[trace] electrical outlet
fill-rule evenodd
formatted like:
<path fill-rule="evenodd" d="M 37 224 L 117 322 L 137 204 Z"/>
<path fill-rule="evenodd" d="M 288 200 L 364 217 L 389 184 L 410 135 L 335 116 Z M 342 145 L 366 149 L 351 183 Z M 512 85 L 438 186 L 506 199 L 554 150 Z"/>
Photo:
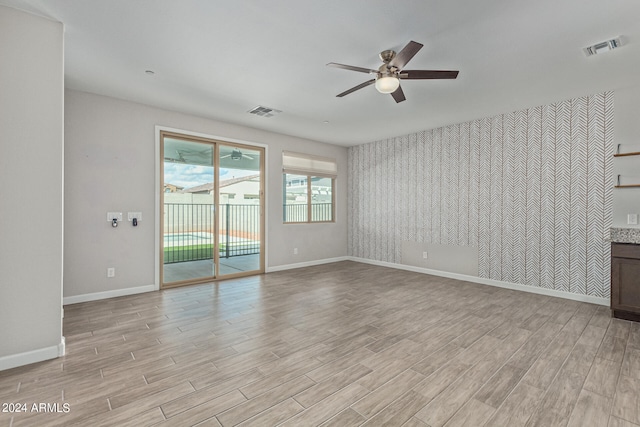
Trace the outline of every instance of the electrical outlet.
<path fill-rule="evenodd" d="M 630 225 L 637 225 L 638 223 L 638 214 L 628 214 L 627 219 L 627 224 Z"/>
<path fill-rule="evenodd" d="M 294 248 L 293 250 L 293 254 L 296 255 L 298 254 L 298 248 Z"/>
<path fill-rule="evenodd" d="M 422 255 L 423 259 L 428 259 L 428 252 L 424 251 Z"/>
<path fill-rule="evenodd" d="M 115 268 L 111 267 L 112 268 L 107 268 L 107 277 L 110 278 L 111 278 L 115 277 Z"/>

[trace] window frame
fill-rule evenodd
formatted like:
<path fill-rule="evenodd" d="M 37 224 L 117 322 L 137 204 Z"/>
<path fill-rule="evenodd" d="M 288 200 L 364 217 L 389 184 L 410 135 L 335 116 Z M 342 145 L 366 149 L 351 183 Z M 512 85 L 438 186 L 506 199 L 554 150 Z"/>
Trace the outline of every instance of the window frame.
<path fill-rule="evenodd" d="M 306 175 L 298 173 L 283 172 L 283 203 L 284 207 L 283 212 L 283 224 L 308 224 L 312 223 L 316 224 L 327 223 L 336 223 L 335 216 L 336 216 L 335 209 L 335 186 L 336 178 L 334 177 L 324 176 L 316 174 L 308 174 Z M 286 203 L 287 175 L 291 175 L 304 176 L 306 181 L 306 221 L 286 221 L 285 217 L 287 204 Z M 313 220 L 312 180 L 312 179 L 313 178 L 323 178 L 331 180 L 331 218 L 328 220 Z"/>
<path fill-rule="evenodd" d="M 336 222 L 335 198 L 336 180 L 338 176 L 337 159 L 314 155 L 284 151 L 282 153 L 282 162 L 283 181 L 282 186 L 283 192 L 282 196 L 283 210 L 283 215 L 282 219 L 284 224 L 334 223 Z M 312 178 L 322 178 L 331 180 L 331 218 L 328 220 L 313 220 L 313 207 Z M 287 188 L 294 186 L 292 178 L 290 185 L 287 179 L 287 175 L 294 175 L 301 186 L 306 184 L 306 203 L 307 207 L 306 212 L 306 221 L 287 221 Z"/>

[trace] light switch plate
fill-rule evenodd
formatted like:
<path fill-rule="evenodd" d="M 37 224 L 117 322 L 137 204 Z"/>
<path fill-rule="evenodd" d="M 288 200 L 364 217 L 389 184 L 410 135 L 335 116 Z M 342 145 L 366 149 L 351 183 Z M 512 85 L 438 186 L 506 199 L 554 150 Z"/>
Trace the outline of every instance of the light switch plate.
<path fill-rule="evenodd" d="M 138 222 L 142 220 L 142 213 L 140 212 L 128 212 L 128 221 L 132 221 L 134 219 L 132 218 L 137 218 Z"/>
<path fill-rule="evenodd" d="M 107 212 L 107 221 L 111 222 L 115 217 L 118 221 L 122 221 L 123 218 L 122 213 L 123 212 Z"/>
<path fill-rule="evenodd" d="M 637 225 L 638 223 L 638 214 L 628 214 L 627 220 L 627 224 L 630 225 Z"/>

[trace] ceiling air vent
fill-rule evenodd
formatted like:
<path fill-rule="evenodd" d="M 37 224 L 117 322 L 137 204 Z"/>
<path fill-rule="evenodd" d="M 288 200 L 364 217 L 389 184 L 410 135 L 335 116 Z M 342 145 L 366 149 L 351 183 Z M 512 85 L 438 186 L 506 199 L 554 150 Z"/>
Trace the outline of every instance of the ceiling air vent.
<path fill-rule="evenodd" d="M 587 57 L 609 51 L 617 48 L 622 45 L 621 36 L 613 39 L 594 44 L 594 45 L 583 48 L 583 51 Z"/>
<path fill-rule="evenodd" d="M 258 106 L 248 111 L 251 115 L 252 114 L 264 117 L 272 117 L 277 114 L 283 112 L 280 110 L 262 106 Z"/>

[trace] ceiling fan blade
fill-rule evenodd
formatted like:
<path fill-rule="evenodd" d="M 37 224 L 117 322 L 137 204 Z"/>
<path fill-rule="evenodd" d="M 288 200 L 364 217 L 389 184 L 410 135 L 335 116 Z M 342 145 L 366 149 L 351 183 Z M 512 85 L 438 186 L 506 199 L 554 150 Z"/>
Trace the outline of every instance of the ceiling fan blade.
<path fill-rule="evenodd" d="M 250 156 L 245 154 L 242 154 L 242 157 L 247 158 L 245 159 L 253 160 L 253 157 Z"/>
<path fill-rule="evenodd" d="M 220 159 L 228 158 L 231 157 L 231 154 L 226 155 L 222 156 L 221 155 Z"/>
<path fill-rule="evenodd" d="M 326 64 L 327 66 L 349 70 L 360 72 L 368 74 L 372 73 L 376 74 L 378 72 L 377 70 L 367 69 L 366 68 L 347 65 L 336 63 L 331 62 L 331 63 Z"/>
<path fill-rule="evenodd" d="M 391 93 L 391 95 L 397 103 L 399 103 L 406 100 L 404 93 L 401 87 L 399 86 L 395 91 Z"/>
<path fill-rule="evenodd" d="M 423 44 L 414 41 L 410 41 L 395 57 L 391 60 L 389 65 L 394 66 L 401 70 L 413 57 L 423 46 Z"/>
<path fill-rule="evenodd" d="M 400 79 L 456 79 L 458 75 L 459 71 L 453 70 L 403 70 L 400 74 Z"/>
<path fill-rule="evenodd" d="M 342 97 L 358 90 L 368 86 L 374 83 L 376 79 L 372 79 L 345 91 L 335 96 L 338 97 Z"/>
<path fill-rule="evenodd" d="M 187 162 L 185 160 L 177 159 L 166 157 L 164 159 L 165 162 L 173 163 L 177 163 L 184 164 Z"/>

